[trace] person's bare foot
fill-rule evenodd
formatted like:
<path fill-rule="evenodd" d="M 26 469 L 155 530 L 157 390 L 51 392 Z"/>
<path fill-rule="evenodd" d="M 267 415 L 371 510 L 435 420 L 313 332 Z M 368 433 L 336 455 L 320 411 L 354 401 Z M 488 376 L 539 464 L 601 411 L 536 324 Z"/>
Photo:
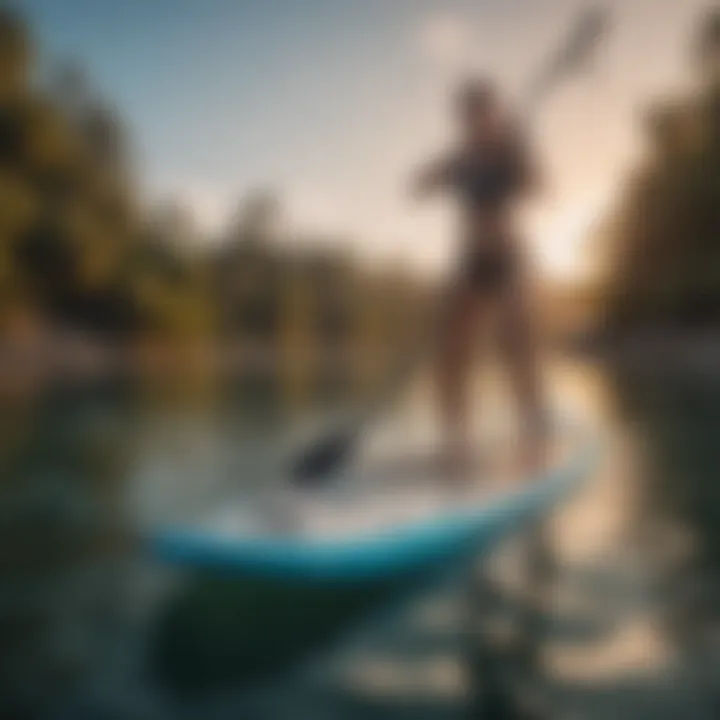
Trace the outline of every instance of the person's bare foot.
<path fill-rule="evenodd" d="M 465 443 L 454 443 L 442 449 L 440 456 L 439 470 L 450 478 L 459 481 L 466 482 L 472 477 L 474 468 L 473 455 L 470 447 Z"/>
<path fill-rule="evenodd" d="M 532 478 L 543 472 L 547 469 L 550 457 L 550 433 L 546 423 L 542 422 L 526 428 L 521 441 L 521 459 L 520 457 L 521 470 L 526 479 Z"/>

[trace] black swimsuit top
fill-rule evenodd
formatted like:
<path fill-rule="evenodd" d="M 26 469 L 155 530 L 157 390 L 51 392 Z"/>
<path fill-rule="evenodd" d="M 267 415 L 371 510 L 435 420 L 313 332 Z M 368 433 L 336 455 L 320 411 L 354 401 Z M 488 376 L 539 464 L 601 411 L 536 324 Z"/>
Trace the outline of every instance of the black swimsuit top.
<path fill-rule="evenodd" d="M 511 199 L 523 185 L 526 175 L 520 153 L 509 148 L 492 148 L 483 154 L 459 156 L 451 165 L 450 184 L 458 193 L 462 202 L 470 209 L 492 209 Z"/>

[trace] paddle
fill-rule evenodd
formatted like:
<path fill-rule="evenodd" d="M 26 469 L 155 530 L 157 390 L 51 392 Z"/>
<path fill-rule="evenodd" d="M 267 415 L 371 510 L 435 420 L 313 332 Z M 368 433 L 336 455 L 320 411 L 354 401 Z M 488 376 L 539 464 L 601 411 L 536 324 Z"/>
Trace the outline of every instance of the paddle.
<path fill-rule="evenodd" d="M 418 359 L 414 354 L 410 357 L 409 370 L 404 363 L 399 373 L 394 373 L 390 383 L 382 389 L 375 403 L 358 420 L 339 424 L 301 450 L 291 462 L 291 476 L 296 483 L 306 485 L 319 484 L 338 471 L 343 464 L 352 454 L 358 443 L 365 425 L 400 389 L 413 369 L 418 365 Z M 593 5 L 582 11 L 559 47 L 542 65 L 527 87 L 520 104 L 524 118 L 528 118 L 536 111 L 539 104 L 559 82 L 588 66 L 608 26 L 608 18 L 606 7 Z"/>

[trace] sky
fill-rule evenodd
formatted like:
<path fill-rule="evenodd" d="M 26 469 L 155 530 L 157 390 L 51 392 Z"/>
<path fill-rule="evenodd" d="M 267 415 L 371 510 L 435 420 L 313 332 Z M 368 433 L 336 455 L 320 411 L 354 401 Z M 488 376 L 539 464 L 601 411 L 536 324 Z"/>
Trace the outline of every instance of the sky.
<path fill-rule="evenodd" d="M 146 193 L 156 199 L 175 197 L 190 205 L 202 226 L 217 230 L 249 191 L 271 187 L 283 201 L 290 224 L 305 234 L 324 233 L 363 257 L 407 263 L 432 271 L 442 268 L 453 248 L 453 204 L 442 200 L 420 208 L 407 198 L 407 179 L 414 168 L 449 145 L 452 129 L 448 96 L 456 79 L 476 70 L 497 78 L 511 99 L 517 97 L 533 70 L 566 30 L 584 0 L 47 0 L 19 0 L 37 37 L 43 68 L 71 58 L 86 69 L 96 89 L 117 106 L 131 130 Z M 533 119 L 533 137 L 542 162 L 547 188 L 527 219 L 527 240 L 544 273 L 563 280 L 589 276 L 597 265 L 598 248 L 589 244 L 590 230 L 613 203 L 624 176 L 642 151 L 639 119 L 650 100 L 689 85 L 688 43 L 694 23 L 708 5 L 707 0 L 607 0 L 613 27 L 606 46 L 586 72 L 554 91 Z"/>

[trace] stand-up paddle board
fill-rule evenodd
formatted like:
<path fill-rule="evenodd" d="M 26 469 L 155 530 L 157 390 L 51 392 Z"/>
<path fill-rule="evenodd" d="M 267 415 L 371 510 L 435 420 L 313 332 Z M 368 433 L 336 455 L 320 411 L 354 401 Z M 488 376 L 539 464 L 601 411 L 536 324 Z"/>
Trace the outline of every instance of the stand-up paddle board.
<path fill-rule="evenodd" d="M 371 457 L 342 477 L 334 487 L 318 491 L 308 491 L 288 485 L 263 497 L 248 497 L 227 504 L 194 524 L 157 529 L 148 538 L 149 550 L 156 559 L 168 564 L 201 571 L 212 571 L 250 579 L 273 579 L 297 582 L 350 583 L 395 580 L 431 573 L 493 548 L 504 537 L 540 518 L 587 478 L 599 454 L 595 443 L 583 431 L 572 429 L 563 432 L 546 470 L 530 477 L 499 478 L 500 469 L 480 465 L 469 476 L 455 477 L 418 455 Z"/>

